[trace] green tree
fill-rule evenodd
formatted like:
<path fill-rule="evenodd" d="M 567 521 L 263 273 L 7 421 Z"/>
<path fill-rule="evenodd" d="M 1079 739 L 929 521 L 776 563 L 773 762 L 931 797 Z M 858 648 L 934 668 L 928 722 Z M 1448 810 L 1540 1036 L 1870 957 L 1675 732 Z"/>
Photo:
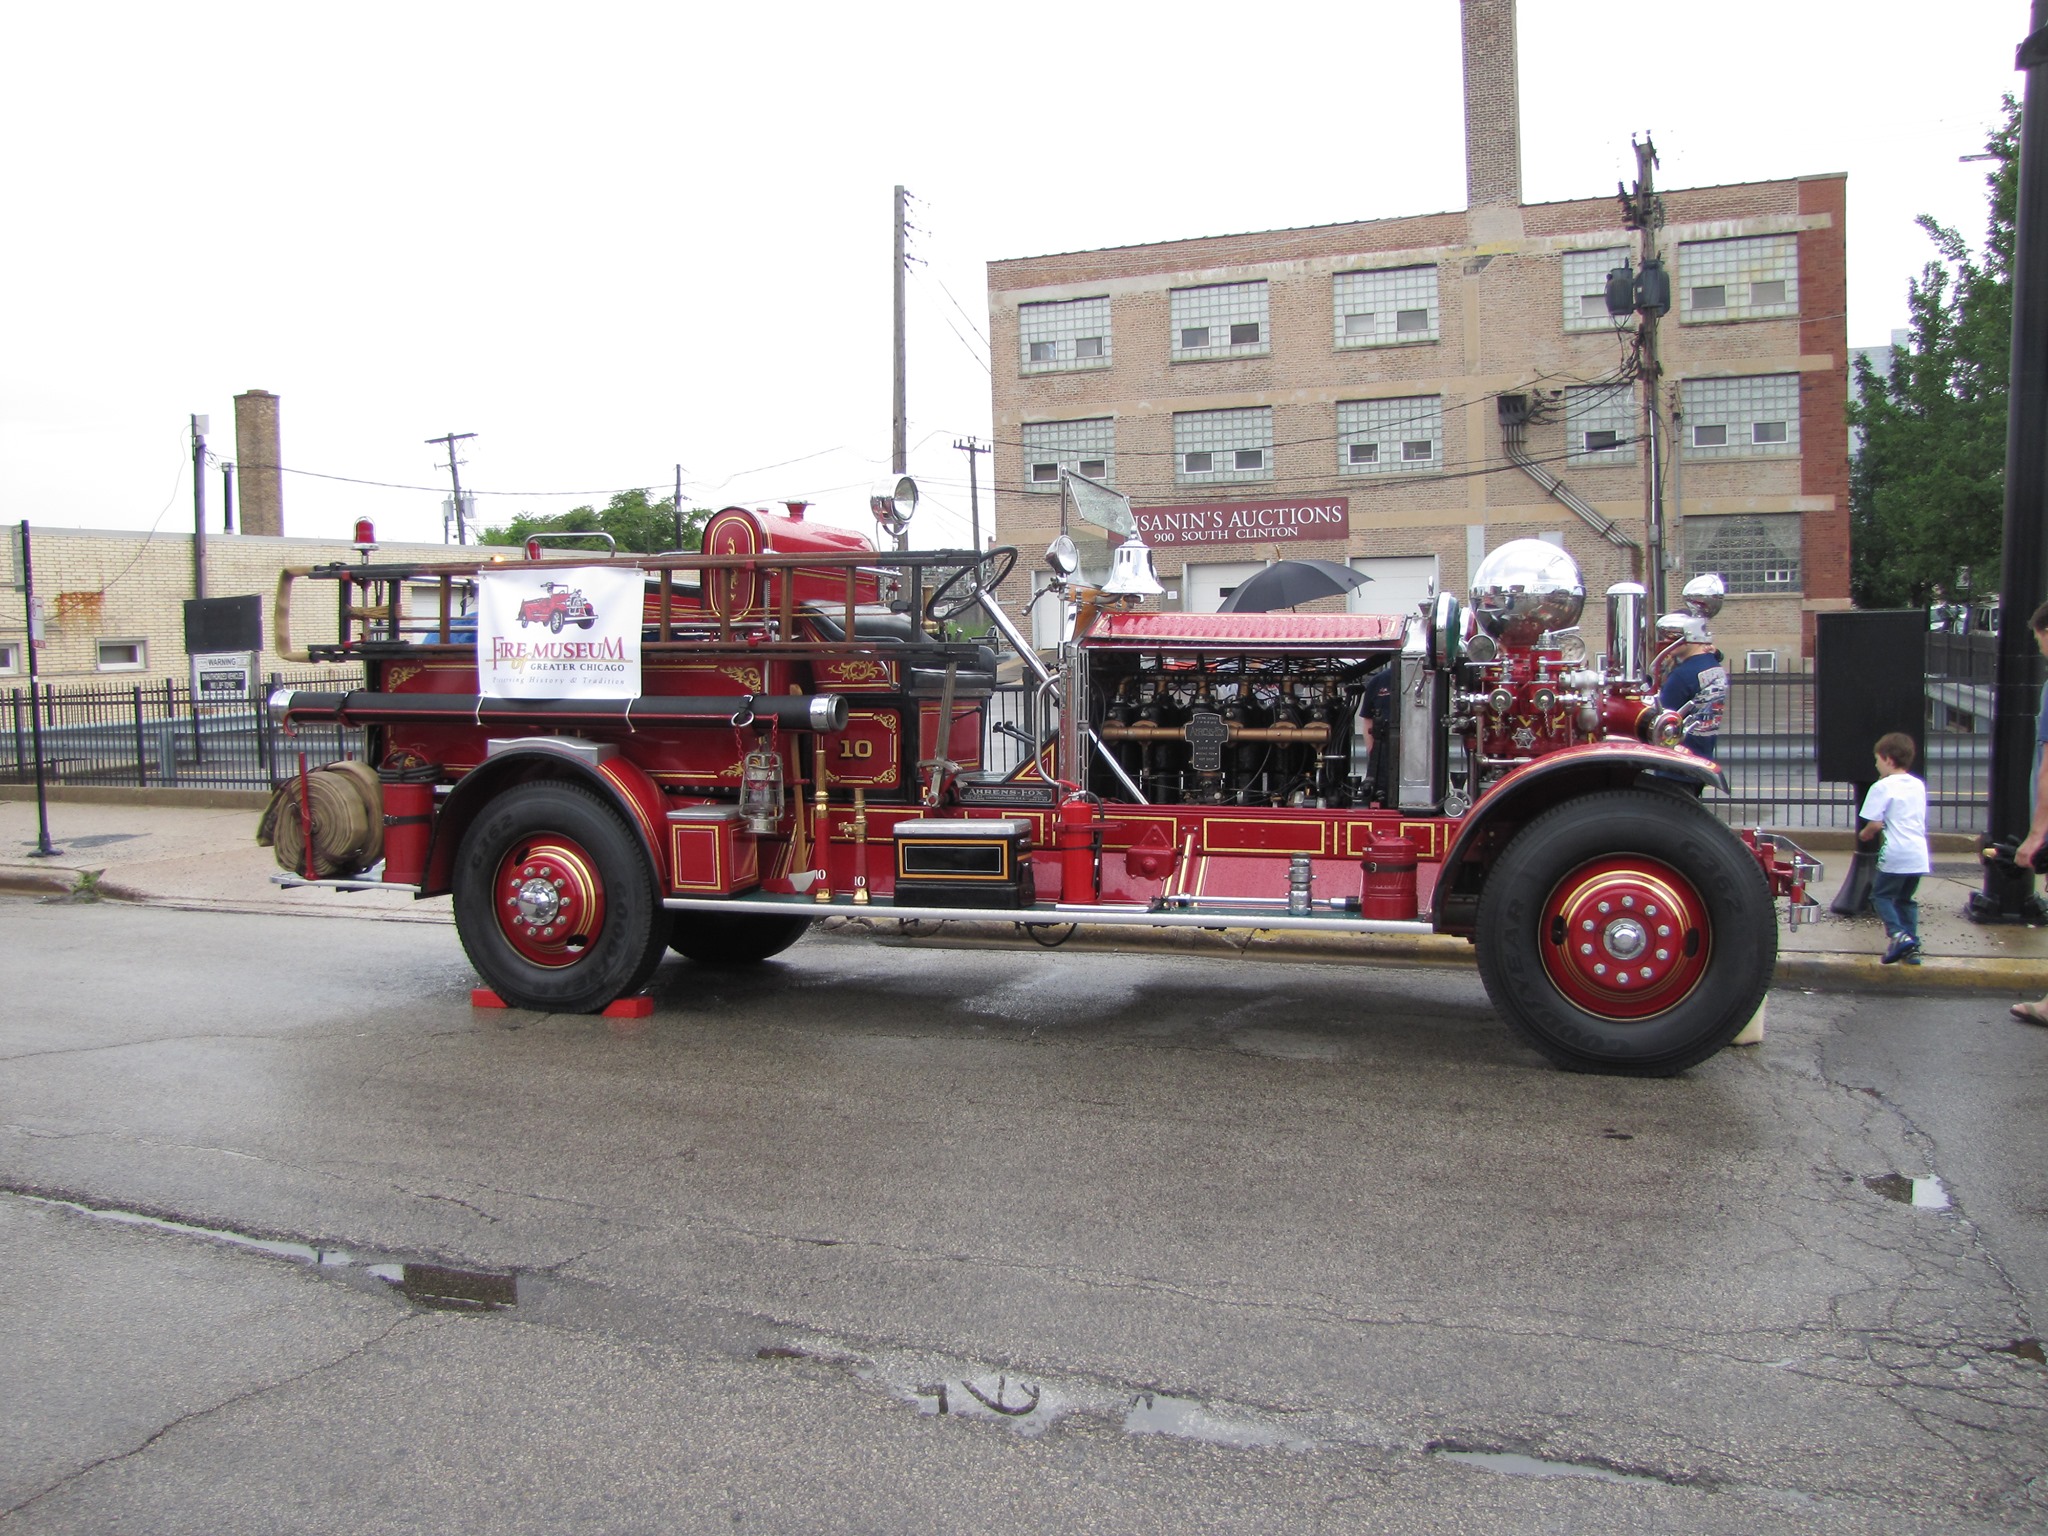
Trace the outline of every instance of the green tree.
<path fill-rule="evenodd" d="M 684 512 L 682 522 L 683 543 L 677 545 L 676 502 L 673 496 L 651 503 L 646 490 L 637 488 L 615 493 L 602 510 L 586 505 L 559 514 L 517 514 L 506 526 L 485 528 L 480 541 L 490 545 L 522 545 L 530 534 L 606 533 L 612 536 L 620 553 L 654 554 L 679 548 L 695 550 L 700 547 L 703 528 L 712 511 L 697 507 Z M 548 549 L 605 548 L 600 538 L 549 540 Z"/>
<path fill-rule="evenodd" d="M 1952 585 L 1958 566 L 1971 566 L 1976 592 L 1997 591 L 2001 546 L 2011 338 L 2012 280 L 2020 108 L 2010 95 L 2004 98 L 2005 121 L 1985 144 L 1997 163 L 1988 178 L 1990 224 L 1983 253 L 1973 253 L 1960 235 L 1924 214 L 1919 221 L 1938 253 L 1908 285 L 1911 347 L 1894 350 L 1890 377 L 1879 377 L 1859 357 L 1856 372 L 1863 398 L 1848 413 L 1864 439 L 1851 476 L 1852 594 L 1861 607 L 1899 607 L 1924 605 L 1934 584 Z"/>

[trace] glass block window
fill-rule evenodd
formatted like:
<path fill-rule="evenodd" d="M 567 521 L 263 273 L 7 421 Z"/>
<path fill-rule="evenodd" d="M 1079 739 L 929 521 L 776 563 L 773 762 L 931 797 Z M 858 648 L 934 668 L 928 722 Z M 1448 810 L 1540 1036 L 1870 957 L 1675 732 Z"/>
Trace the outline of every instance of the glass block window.
<path fill-rule="evenodd" d="M 1060 302 L 1020 304 L 1019 311 L 1021 370 L 1024 374 L 1110 367 L 1110 299 L 1099 297 Z"/>
<path fill-rule="evenodd" d="M 1682 434 L 1681 452 L 1688 459 L 1785 456 L 1796 457 L 1799 451 L 1799 378 L 1795 373 L 1681 381 Z"/>
<path fill-rule="evenodd" d="M 1575 465 L 1630 464 L 1636 462 L 1635 441 L 1639 428 L 1638 405 L 1633 384 L 1568 387 L 1565 392 L 1565 414 L 1567 462 Z"/>
<path fill-rule="evenodd" d="M 1079 420 L 1023 424 L 1022 433 L 1024 448 L 1024 487 L 1027 491 L 1058 493 L 1060 470 L 1067 469 L 1108 484 L 1114 484 L 1114 418 L 1096 418 Z"/>
<path fill-rule="evenodd" d="M 1175 361 L 1266 354 L 1270 351 L 1269 289 L 1266 281 L 1172 290 L 1170 297 L 1170 358 Z"/>
<path fill-rule="evenodd" d="M 1439 395 L 1337 402 L 1338 466 L 1339 475 L 1410 474 L 1440 471 L 1443 463 L 1442 401 Z"/>
<path fill-rule="evenodd" d="M 1730 595 L 1795 595 L 1801 593 L 1801 516 L 1796 513 L 1758 515 L 1690 516 L 1683 521 L 1687 577 L 1710 572 L 1723 576 Z"/>
<path fill-rule="evenodd" d="M 1566 332 L 1580 332 L 1612 329 L 1619 317 L 1611 317 L 1606 308 L 1605 289 L 1608 272 L 1630 260 L 1630 251 L 1623 246 L 1591 251 L 1566 251 L 1563 255 L 1563 327 Z"/>
<path fill-rule="evenodd" d="M 1679 243 L 1676 278 L 1678 317 L 1685 322 L 1762 319 L 1797 315 L 1798 306 L 1797 237 L 1791 234 Z"/>
<path fill-rule="evenodd" d="M 1337 273 L 1334 278 L 1335 347 L 1342 349 L 1438 340 L 1439 331 L 1438 274 L 1434 265 L 1381 270 Z"/>
<path fill-rule="evenodd" d="M 1272 479 L 1274 473 L 1272 411 L 1270 407 L 1175 413 L 1173 417 L 1176 484 L 1195 485 Z"/>

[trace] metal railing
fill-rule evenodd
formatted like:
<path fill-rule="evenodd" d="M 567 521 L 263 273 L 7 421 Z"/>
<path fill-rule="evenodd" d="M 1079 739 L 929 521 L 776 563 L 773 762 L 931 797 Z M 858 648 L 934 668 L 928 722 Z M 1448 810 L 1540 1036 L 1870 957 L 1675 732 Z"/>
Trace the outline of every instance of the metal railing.
<path fill-rule="evenodd" d="M 1816 677 L 1809 670 L 1778 673 L 1742 673 L 1731 676 L 1726 716 L 1716 756 L 1730 779 L 1727 795 L 1709 789 L 1704 801 L 1730 822 L 1771 826 L 1848 829 L 1856 825 L 1857 783 L 1818 780 L 1815 737 Z M 1914 771 L 1927 785 L 1929 831 L 1980 833 L 1987 824 L 1991 697 L 1995 666 L 1995 634 L 1927 636 L 1924 713 Z"/>
<path fill-rule="evenodd" d="M 162 786 L 266 789 L 295 770 L 301 751 L 315 764 L 364 755 L 363 732 L 335 726 L 286 727 L 272 715 L 268 700 L 272 688 L 293 683 L 339 690 L 363 686 L 360 674 L 324 670 L 272 675 L 252 700 L 194 700 L 190 685 L 167 680 L 158 683 L 58 689 L 47 685 L 13 688 L 0 697 L 0 783 L 29 783 L 35 779 L 35 727 L 39 722 L 45 782 L 68 786 Z"/>

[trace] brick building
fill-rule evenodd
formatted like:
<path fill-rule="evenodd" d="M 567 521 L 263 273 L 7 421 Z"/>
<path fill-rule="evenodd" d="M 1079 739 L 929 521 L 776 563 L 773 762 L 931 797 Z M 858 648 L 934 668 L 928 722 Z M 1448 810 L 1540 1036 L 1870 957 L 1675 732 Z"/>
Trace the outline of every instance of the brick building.
<path fill-rule="evenodd" d="M 1546 537 L 1572 550 L 1586 574 L 1588 646 L 1606 648 L 1598 595 L 1612 581 L 1645 578 L 1647 450 L 1640 431 L 1643 388 L 1623 371 L 1631 337 L 1607 316 L 1605 275 L 1641 250 L 1612 196 L 1545 204 L 1521 203 L 1512 0 L 1464 0 L 1468 208 L 1452 212 L 998 261 L 989 264 L 997 513 L 1004 540 L 1033 552 L 1059 531 L 1061 467 L 1103 479 L 1133 496 L 1173 606 L 1207 610 L 1263 561 L 1299 555 L 1352 562 L 1376 578 L 1352 602 L 1379 611 L 1411 607 L 1433 583 L 1461 593 L 1483 552 L 1513 537 Z M 1789 665 L 1812 652 L 1813 612 L 1849 606 L 1844 176 L 1817 176 L 1664 192 L 1660 239 L 1673 301 L 1661 329 L 1669 588 L 1699 570 L 1723 573 L 1732 594 L 1715 631 L 1733 666 Z"/>

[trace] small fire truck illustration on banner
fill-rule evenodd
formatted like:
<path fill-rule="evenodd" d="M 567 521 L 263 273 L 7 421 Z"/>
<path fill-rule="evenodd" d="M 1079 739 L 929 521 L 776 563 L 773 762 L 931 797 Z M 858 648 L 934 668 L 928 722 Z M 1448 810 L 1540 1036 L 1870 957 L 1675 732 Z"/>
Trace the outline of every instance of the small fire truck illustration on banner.
<path fill-rule="evenodd" d="M 593 626 L 597 617 L 596 610 L 579 589 L 572 589 L 563 584 L 551 581 L 543 583 L 543 595 L 521 601 L 517 620 L 522 628 L 532 623 L 544 624 L 553 632 L 559 633 L 566 623 L 573 623 L 587 630 Z"/>

